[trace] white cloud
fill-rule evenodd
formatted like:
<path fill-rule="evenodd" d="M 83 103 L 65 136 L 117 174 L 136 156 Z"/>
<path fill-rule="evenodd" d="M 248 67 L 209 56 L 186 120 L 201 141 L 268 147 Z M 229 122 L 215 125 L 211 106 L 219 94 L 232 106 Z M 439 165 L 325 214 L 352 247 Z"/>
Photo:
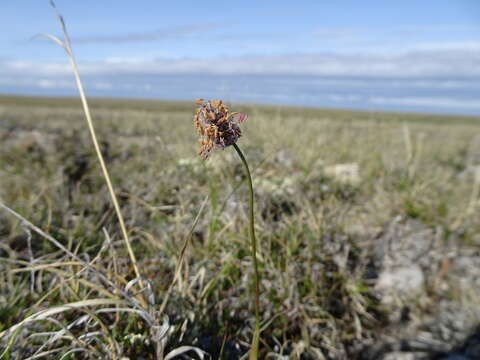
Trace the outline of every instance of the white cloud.
<path fill-rule="evenodd" d="M 480 100 L 456 99 L 437 97 L 379 97 L 375 96 L 369 98 L 369 102 L 373 104 L 382 105 L 402 105 L 415 106 L 434 107 L 451 108 L 474 109 L 480 109 Z"/>
<path fill-rule="evenodd" d="M 332 102 L 341 103 L 347 103 L 359 101 L 361 100 L 361 96 L 354 94 L 329 94 L 328 96 L 327 94 L 327 99 L 331 100 Z"/>
<path fill-rule="evenodd" d="M 36 63 L 35 61 L 27 60 L 6 60 L 2 61 L 0 58 L 0 75 L 7 74 L 29 75 L 46 76 L 52 76 L 65 75 L 71 73 L 71 69 L 67 62 L 61 63 L 57 63 L 53 62 L 47 63 Z"/>
<path fill-rule="evenodd" d="M 42 79 L 38 81 L 37 84 L 40 88 L 47 88 L 45 89 L 51 88 L 55 88 L 56 84 L 56 82 L 51 80 L 43 79 Z"/>
<path fill-rule="evenodd" d="M 75 88 L 75 84 L 73 80 L 73 78 L 71 81 L 67 80 L 55 79 L 54 80 L 50 79 L 41 79 L 36 82 L 36 84 L 39 88 L 46 89 L 73 89 Z"/>
<path fill-rule="evenodd" d="M 191 74 L 195 73 L 214 74 L 302 75 L 309 75 L 329 77 L 416 78 L 441 77 L 445 78 L 480 77 L 480 42 L 477 47 L 473 44 L 455 50 L 424 50 L 395 55 L 363 54 L 344 54 L 340 55 L 318 54 L 258 55 L 224 57 L 168 59 L 116 58 L 110 58 L 106 60 L 80 64 L 81 74 L 89 76 L 114 75 L 122 75 Z M 0 75 L 17 74 L 21 76 L 65 76 L 71 73 L 70 67 L 66 62 L 38 63 L 31 61 L 0 61 Z"/>
<path fill-rule="evenodd" d="M 97 90 L 111 90 L 113 87 L 114 86 L 110 83 L 104 82 L 97 82 L 93 84 L 93 87 Z"/>
<path fill-rule="evenodd" d="M 411 51 L 457 51 L 455 50 L 464 51 L 480 51 L 480 41 L 472 40 L 470 41 L 439 41 L 419 42 L 414 44 L 409 47 Z"/>
<path fill-rule="evenodd" d="M 72 39 L 74 43 L 81 44 L 89 44 L 93 43 L 110 44 L 134 43 L 156 41 L 167 39 L 175 39 L 187 36 L 194 36 L 201 32 L 208 31 L 219 27 L 221 24 L 212 24 L 204 24 L 198 25 L 198 24 L 167 28 L 134 33 L 116 34 L 96 34 L 91 36 L 79 37 Z"/>
<path fill-rule="evenodd" d="M 80 62 L 80 72 L 89 94 L 156 97 L 171 98 L 222 97 L 235 101 L 287 103 L 302 105 L 395 109 L 431 109 L 435 111 L 470 113 L 480 113 L 480 102 L 474 99 L 480 91 L 480 48 L 474 44 L 456 43 L 457 47 L 440 50 L 430 45 L 421 50 L 396 54 L 302 54 L 230 56 L 202 58 L 163 58 L 151 59 L 134 56 L 125 58 L 114 57 L 98 61 Z M 74 86 L 73 76 L 67 60 L 59 62 L 44 62 L 0 59 L 0 90 L 4 92 L 34 92 L 62 94 L 71 93 Z"/>

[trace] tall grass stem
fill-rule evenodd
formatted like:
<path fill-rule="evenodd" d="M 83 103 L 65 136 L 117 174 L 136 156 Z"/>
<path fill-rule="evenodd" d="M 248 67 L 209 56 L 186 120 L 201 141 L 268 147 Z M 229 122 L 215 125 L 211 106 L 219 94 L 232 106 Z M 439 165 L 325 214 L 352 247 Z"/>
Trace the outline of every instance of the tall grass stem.
<path fill-rule="evenodd" d="M 67 54 L 73 71 L 77 87 L 78 88 L 81 100 L 87 123 L 94 146 L 110 195 L 120 226 L 121 230 L 134 271 L 137 278 L 142 278 L 138 268 L 136 258 L 134 254 L 125 224 L 116 195 L 114 191 L 110 176 L 100 149 L 88 104 L 76 61 L 72 49 L 70 40 L 63 17 L 59 14 L 53 1 L 51 1 L 51 5 L 54 9 L 61 24 L 62 30 L 64 37 L 64 42 L 50 35 L 46 36 L 61 46 Z"/>

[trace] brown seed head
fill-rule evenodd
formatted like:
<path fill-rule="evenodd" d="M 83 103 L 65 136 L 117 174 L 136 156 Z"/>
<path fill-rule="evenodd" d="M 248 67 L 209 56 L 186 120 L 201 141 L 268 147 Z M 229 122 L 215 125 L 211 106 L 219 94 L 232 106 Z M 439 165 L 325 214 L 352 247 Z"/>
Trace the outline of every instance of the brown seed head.
<path fill-rule="evenodd" d="M 200 146 L 199 155 L 207 159 L 214 146 L 224 149 L 226 147 L 235 144 L 241 135 L 241 131 L 238 124 L 246 120 L 248 115 L 241 113 L 231 113 L 221 100 L 213 100 L 204 102 L 204 99 L 197 99 L 196 104 L 200 105 L 194 116 L 194 124 L 200 137 Z"/>

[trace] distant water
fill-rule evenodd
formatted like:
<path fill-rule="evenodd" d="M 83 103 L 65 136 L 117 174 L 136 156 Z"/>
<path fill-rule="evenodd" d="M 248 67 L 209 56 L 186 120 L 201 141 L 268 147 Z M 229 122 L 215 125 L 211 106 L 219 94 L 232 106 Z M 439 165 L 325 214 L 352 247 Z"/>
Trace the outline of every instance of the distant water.
<path fill-rule="evenodd" d="M 92 77 L 83 77 L 89 96 L 117 96 L 137 98 L 156 98 L 176 100 L 192 100 L 197 98 L 218 99 L 235 102 L 295 105 L 304 106 L 346 108 L 368 110 L 406 111 L 472 115 L 480 115 L 480 80 L 463 78 L 416 78 L 402 79 L 396 78 L 320 77 L 316 76 L 254 75 L 156 75 L 137 74 L 131 75 Z M 48 87 L 40 88 L 25 87 L 17 88 L 15 92 L 39 95 L 76 95 L 73 87 L 56 88 L 54 81 Z M 0 92 L 9 93 L 8 89 L 3 87 L 0 82 Z"/>

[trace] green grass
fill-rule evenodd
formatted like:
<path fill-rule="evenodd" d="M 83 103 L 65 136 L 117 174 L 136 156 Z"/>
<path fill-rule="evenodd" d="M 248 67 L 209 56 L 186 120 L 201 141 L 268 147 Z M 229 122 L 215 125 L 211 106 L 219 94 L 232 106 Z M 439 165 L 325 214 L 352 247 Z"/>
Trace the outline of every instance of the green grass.
<path fill-rule="evenodd" d="M 318 359 L 318 350 L 331 360 L 348 353 L 348 359 L 359 358 L 358 343 L 382 337 L 389 315 L 377 300 L 372 283 L 365 279 L 374 241 L 396 217 L 417 222 L 446 234 L 445 242 L 457 241 L 459 246 L 470 246 L 478 240 L 480 219 L 468 210 L 474 187 L 473 177 L 466 169 L 480 161 L 479 118 L 412 114 L 360 112 L 327 109 L 242 105 L 232 109 L 249 113 L 240 142 L 251 167 L 256 195 L 256 223 L 261 283 L 262 353 L 291 354 L 292 358 Z M 166 345 L 167 351 L 183 345 L 195 345 L 217 355 L 226 340 L 224 351 L 232 351 L 234 342 L 245 352 L 254 328 L 254 310 L 250 296 L 254 285 L 248 235 L 246 177 L 233 149 L 215 151 L 206 163 L 197 156 L 197 141 L 192 122 L 194 103 L 145 100 L 92 99 L 90 105 L 102 147 L 142 275 L 152 283 L 158 309 L 174 275 L 180 252 L 205 196 L 211 196 L 186 250 L 185 261 L 165 311 L 173 333 Z M 102 251 L 94 266 L 122 285 L 135 278 L 107 190 L 86 129 L 79 99 L 69 98 L 41 98 L 1 96 L 0 107 L 0 200 L 84 259 L 91 259 Z M 33 232 L 31 248 L 36 265 L 62 263 L 59 267 L 36 270 L 32 284 L 29 271 L 19 271 L 30 262 L 26 232 L 20 221 L 0 210 L 0 331 L 17 323 L 33 312 L 33 307 L 40 299 L 42 308 L 103 296 L 99 288 L 107 286 L 90 271 L 71 278 L 82 266 L 66 264 L 73 259 Z M 153 358 L 153 346 L 145 322 L 133 314 L 98 314 L 110 332 L 109 341 L 121 344 L 123 356 Z M 347 183 L 324 171 L 328 165 L 358 163 L 360 180 Z M 20 359 L 28 356 L 41 343 L 40 338 L 28 342 L 25 333 L 17 338 L 13 350 Z M 422 306 L 434 307 L 440 294 L 432 291 L 423 293 Z M 29 329 L 32 333 L 51 330 L 59 324 L 42 322 Z M 73 311 L 56 319 L 65 325 L 83 313 Z M 339 266 L 338 257 L 348 247 L 346 266 Z M 111 246 L 101 251 L 106 232 L 111 239 Z M 65 338 L 55 345 L 68 349 L 72 344 Z M 94 342 L 91 350 L 106 355 L 99 344 Z M 73 328 L 74 335 L 80 336 L 84 328 Z M 55 293 L 46 295 L 56 285 Z"/>

